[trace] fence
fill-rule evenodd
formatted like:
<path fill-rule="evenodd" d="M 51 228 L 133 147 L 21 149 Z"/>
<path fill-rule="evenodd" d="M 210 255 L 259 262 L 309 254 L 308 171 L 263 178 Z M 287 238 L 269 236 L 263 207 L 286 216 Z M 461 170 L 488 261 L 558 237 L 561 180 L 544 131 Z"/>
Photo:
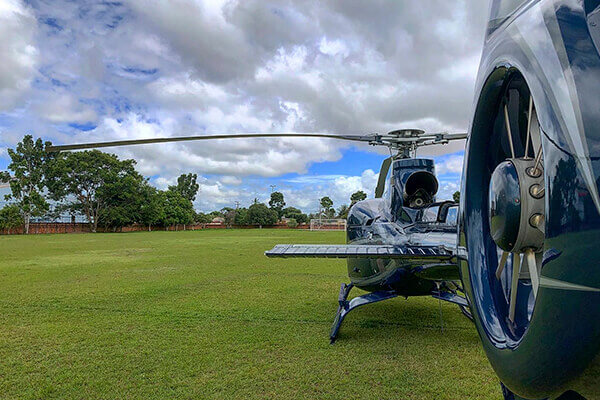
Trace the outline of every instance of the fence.
<path fill-rule="evenodd" d="M 125 232 L 148 231 L 180 231 L 210 229 L 225 229 L 229 228 L 242 229 L 256 229 L 260 226 L 248 225 L 233 225 L 229 226 L 219 223 L 208 223 L 206 224 L 180 225 L 165 227 L 150 227 L 142 225 L 133 225 L 115 229 L 111 228 L 106 229 L 102 227 L 98 227 L 97 232 Z M 30 223 L 29 234 L 46 234 L 69 233 L 88 233 L 92 231 L 87 223 L 69 223 L 53 222 L 51 223 L 39 222 Z M 279 223 L 274 225 L 262 226 L 262 228 L 279 229 L 309 229 L 309 225 L 301 224 L 295 228 L 291 228 L 286 223 Z M 0 230 L 0 235 L 24 234 L 23 226 L 18 228 Z"/>

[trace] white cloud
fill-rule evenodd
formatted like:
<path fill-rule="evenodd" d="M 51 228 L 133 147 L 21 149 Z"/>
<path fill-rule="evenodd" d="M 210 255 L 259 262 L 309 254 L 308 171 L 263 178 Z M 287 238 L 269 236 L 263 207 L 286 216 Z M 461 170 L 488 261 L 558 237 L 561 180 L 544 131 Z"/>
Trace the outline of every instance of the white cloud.
<path fill-rule="evenodd" d="M 60 143 L 149 137 L 246 132 L 327 132 L 341 134 L 383 133 L 400 128 L 414 127 L 434 131 L 463 132 L 467 127 L 486 18 L 487 2 L 408 1 L 338 2 L 270 0 L 176 0 L 169 2 L 142 0 L 94 3 L 63 1 L 27 5 L 9 0 L 0 3 L 0 110 L 1 146 L 12 145 L 28 131 Z M 195 172 L 201 176 L 215 176 L 205 183 L 203 206 L 222 204 L 228 195 L 242 200 L 265 196 L 265 187 L 252 187 L 252 177 L 276 177 L 288 173 L 306 173 L 312 163 L 340 160 L 346 143 L 331 140 L 285 138 L 276 140 L 241 140 L 169 144 L 107 150 L 138 159 L 139 172 L 156 178 L 154 183 L 165 186 L 181 173 Z M 359 176 L 311 177 L 315 182 L 288 182 L 290 203 L 312 205 L 316 194 L 329 192 L 337 206 L 348 201 L 349 191 L 363 187 L 371 195 L 376 173 L 364 173 Z M 420 150 L 419 156 L 447 154 L 462 150 L 464 142 Z M 448 159 L 438 166 L 438 172 L 456 173 L 457 161 Z M 78 132 L 69 123 L 98 125 L 89 132 Z M 364 145 L 359 150 L 386 152 Z"/>
<path fill-rule="evenodd" d="M 371 196 L 374 192 L 378 177 L 378 173 L 375 173 L 372 169 L 367 169 L 359 176 L 340 177 L 335 180 L 333 187 L 335 192 L 334 196 L 341 201 L 349 202 L 350 195 L 355 192 L 361 190 Z"/>
<path fill-rule="evenodd" d="M 18 0 L 3 0 L 0 5 L 0 110 L 7 110 L 22 105 L 22 98 L 29 88 L 32 79 L 35 73 L 35 68 L 38 57 L 38 51 L 35 45 L 34 38 L 36 30 L 36 21 L 29 9 Z"/>
<path fill-rule="evenodd" d="M 177 179 L 173 178 L 169 178 L 169 179 L 163 177 L 159 177 L 151 181 L 158 189 L 165 190 L 170 186 L 175 184 Z"/>
<path fill-rule="evenodd" d="M 227 100 L 231 100 L 229 96 L 222 87 L 212 84 L 193 79 L 187 74 L 179 76 L 167 77 L 161 78 L 149 84 L 148 88 L 154 98 L 155 98 L 165 106 L 175 106 L 179 108 L 191 109 L 195 109 L 218 105 Z"/>
<path fill-rule="evenodd" d="M 334 40 L 328 40 L 324 36 L 319 43 L 319 49 L 322 53 L 327 55 L 334 56 L 339 55 L 343 57 L 347 57 L 349 55 L 349 51 L 348 47 L 344 41 L 338 39 Z"/>
<path fill-rule="evenodd" d="M 438 175 L 451 174 L 461 174 L 463 167 L 463 155 L 452 155 L 447 157 L 446 157 L 436 161 L 436 172 Z"/>
<path fill-rule="evenodd" d="M 460 190 L 460 185 L 456 182 L 440 182 L 440 184 L 438 192 L 436 196 L 438 201 L 445 200 L 449 200 L 453 198 L 453 193 Z"/>
<path fill-rule="evenodd" d="M 319 199 L 324 196 L 329 196 L 334 203 L 334 207 L 337 208 L 343 204 L 349 205 L 351 194 L 360 190 L 364 191 L 368 197 L 373 197 L 378 175 L 372 169 L 367 169 L 359 175 L 309 175 L 301 176 L 285 180 L 286 183 L 291 183 L 297 186 L 293 189 L 287 189 L 281 190 L 285 197 L 287 205 L 298 207 L 309 213 L 317 211 Z"/>
<path fill-rule="evenodd" d="M 329 146 L 325 139 L 306 139 L 282 138 L 280 139 L 239 139 L 208 141 L 200 141 L 193 144 L 170 143 L 157 145 L 147 145 L 108 149 L 124 157 L 135 158 L 138 162 L 138 168 L 144 175 L 153 175 L 160 174 L 167 178 L 186 172 L 194 172 L 200 174 L 219 174 L 237 176 L 257 175 L 262 176 L 277 176 L 287 173 L 305 173 L 310 162 L 335 161 L 342 157 L 338 150 Z M 78 134 L 77 141 L 86 142 L 101 140 L 118 140 L 128 138 L 149 138 L 175 136 L 189 134 L 189 127 L 177 120 L 169 117 L 159 121 L 144 119 L 139 115 L 130 113 L 122 120 L 111 118 L 104 118 L 96 129 Z"/>
<path fill-rule="evenodd" d="M 241 184 L 242 183 L 242 179 L 238 177 L 234 176 L 224 176 L 220 178 L 220 180 L 221 182 L 226 185 L 232 185 L 236 186 Z"/>
<path fill-rule="evenodd" d="M 90 106 L 83 103 L 74 98 L 74 96 L 68 93 L 60 93 L 52 92 L 44 101 L 36 107 L 40 116 L 53 123 L 77 123 L 82 124 L 96 121 L 97 117 L 95 110 Z"/>

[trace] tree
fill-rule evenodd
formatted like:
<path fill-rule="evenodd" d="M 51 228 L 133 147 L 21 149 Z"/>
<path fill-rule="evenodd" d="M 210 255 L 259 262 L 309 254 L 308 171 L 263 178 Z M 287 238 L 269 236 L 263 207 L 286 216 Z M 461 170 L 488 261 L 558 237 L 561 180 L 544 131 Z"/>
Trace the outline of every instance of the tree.
<path fill-rule="evenodd" d="M 150 200 L 151 192 L 147 180 L 134 170 L 127 174 L 105 183 L 98 195 L 105 206 L 98 212 L 98 223 L 108 228 L 113 228 L 113 230 L 137 223 L 154 219 L 147 212 L 157 212 L 157 209 L 151 210 L 147 210 L 147 204 Z M 154 201 L 151 205 L 158 206 L 158 201 Z M 147 215 L 142 214 L 143 209 Z M 150 226 L 155 222 L 151 222 Z"/>
<path fill-rule="evenodd" d="M 453 198 L 454 202 L 458 203 L 460 200 L 460 193 L 461 192 L 457 191 L 453 193 Z"/>
<path fill-rule="evenodd" d="M 209 213 L 208 216 L 210 219 L 211 222 L 214 218 L 222 218 L 225 216 L 219 211 L 213 211 Z"/>
<path fill-rule="evenodd" d="M 269 204 L 269 207 L 277 212 L 279 218 L 283 217 L 282 216 L 282 210 L 286 203 L 285 203 L 283 194 L 280 192 L 276 191 L 271 193 Z"/>
<path fill-rule="evenodd" d="M 23 218 L 19 206 L 15 204 L 10 204 L 0 209 L 0 230 L 4 229 L 8 230 L 17 228 L 23 226 Z"/>
<path fill-rule="evenodd" d="M 320 199 L 320 204 L 322 211 L 326 216 L 331 218 L 335 214 L 335 210 L 333 208 L 333 201 L 327 196 L 324 197 Z"/>
<path fill-rule="evenodd" d="M 282 210 L 282 217 L 284 217 L 294 219 L 300 224 L 303 224 L 308 222 L 309 217 L 300 210 L 300 209 L 293 207 L 287 207 Z"/>
<path fill-rule="evenodd" d="M 141 223 L 148 226 L 148 230 L 151 232 L 152 226 L 158 226 L 164 223 L 166 219 L 166 214 L 164 198 L 160 192 L 150 185 L 145 185 L 142 195 L 144 200 L 139 211 L 140 219 Z"/>
<path fill-rule="evenodd" d="M 246 208 L 239 208 L 236 210 L 236 214 L 234 220 L 235 225 L 249 225 L 248 216 L 248 209 Z"/>
<path fill-rule="evenodd" d="M 224 221 L 227 228 L 231 227 L 235 222 L 235 220 L 237 212 L 236 210 L 228 207 L 225 208 L 229 209 L 224 212 Z"/>
<path fill-rule="evenodd" d="M 209 215 L 208 215 L 202 212 L 196 212 L 195 215 L 194 219 L 195 223 L 201 223 L 199 224 L 210 223 L 212 219 Z"/>
<path fill-rule="evenodd" d="M 248 223 L 253 225 L 257 225 L 261 227 L 261 229 L 263 225 L 271 225 L 275 224 L 278 220 L 278 216 L 276 211 L 269 208 L 264 204 L 262 203 L 253 203 L 248 209 L 248 216 L 247 214 Z"/>
<path fill-rule="evenodd" d="M 350 199 L 351 201 L 350 207 L 352 207 L 356 202 L 364 200 L 367 198 L 367 194 L 363 191 L 359 190 L 351 195 Z"/>
<path fill-rule="evenodd" d="M 183 196 L 178 190 L 172 190 L 170 189 L 159 193 L 163 201 L 165 212 L 165 218 L 163 221 L 163 226 L 188 225 L 194 221 L 195 213 L 191 201 Z"/>
<path fill-rule="evenodd" d="M 5 196 L 6 200 L 12 200 L 20 212 L 23 222 L 25 235 L 29 233 L 30 218 L 43 215 L 48 210 L 49 206 L 42 194 L 45 185 L 47 166 L 53 155 L 46 152 L 45 147 L 50 146 L 49 141 L 44 144 L 40 138 L 34 141 L 32 135 L 26 135 L 20 143 L 18 143 L 16 149 L 8 149 L 8 153 L 11 159 L 8 169 L 13 172 L 13 177 L 7 172 L 0 172 L 0 181 L 6 181 L 10 183 L 11 194 Z"/>
<path fill-rule="evenodd" d="M 177 191 L 185 198 L 191 202 L 195 201 L 196 196 L 199 189 L 199 184 L 195 181 L 197 181 L 197 174 L 188 173 L 180 175 L 177 180 L 177 185 L 173 186 L 169 186 L 169 190 Z"/>
<path fill-rule="evenodd" d="M 96 232 L 100 216 L 110 204 L 109 200 L 115 192 L 115 188 L 119 186 L 119 181 L 128 177 L 138 179 L 139 175 L 135 170 L 135 160 L 119 160 L 117 156 L 96 150 L 68 153 L 63 153 L 52 163 L 52 167 L 49 171 L 50 177 L 47 181 L 47 186 L 54 200 L 71 199 L 75 199 L 69 204 L 72 210 L 82 212 L 85 216 L 92 232 Z"/>
<path fill-rule="evenodd" d="M 337 218 L 345 219 L 348 217 L 349 209 L 350 209 L 347 204 L 346 206 L 345 204 L 338 208 L 337 214 Z"/>

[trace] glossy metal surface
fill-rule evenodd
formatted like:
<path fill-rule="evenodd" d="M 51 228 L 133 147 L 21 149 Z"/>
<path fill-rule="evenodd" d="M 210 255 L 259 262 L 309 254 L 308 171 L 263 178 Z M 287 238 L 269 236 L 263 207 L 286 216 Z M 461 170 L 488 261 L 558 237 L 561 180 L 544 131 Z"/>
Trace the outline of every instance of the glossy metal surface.
<path fill-rule="evenodd" d="M 451 249 L 456 248 L 456 223 L 427 222 L 422 220 L 422 210 L 405 206 L 404 202 L 407 197 L 406 184 L 421 174 L 426 174 L 427 178 L 435 172 L 433 161 L 428 159 L 402 159 L 394 161 L 387 195 L 380 199 L 372 199 L 356 203 L 351 209 L 348 217 L 347 240 L 348 244 L 379 245 L 390 245 L 439 246 Z M 383 290 L 394 290 L 404 296 L 430 295 L 435 288 L 435 284 L 432 280 L 419 277 L 416 273 L 417 269 L 429 263 L 417 258 L 410 260 L 393 260 L 381 258 L 362 259 L 357 258 L 348 260 L 348 273 L 354 285 L 368 291 Z M 446 279 L 456 278 L 456 267 L 446 269 L 449 275 Z M 437 182 L 429 188 L 432 199 L 437 189 Z"/>
<path fill-rule="evenodd" d="M 466 291 L 476 313 L 475 321 L 487 355 L 503 383 L 514 392 L 526 398 L 541 398 L 557 396 L 571 388 L 592 399 L 598 397 L 600 382 L 598 378 L 600 345 L 600 271 L 597 265 L 600 254 L 600 199 L 598 192 L 600 173 L 600 59 L 598 51 L 598 23 L 592 24 L 598 10 L 598 2 L 544 0 L 524 2 L 509 16 L 493 23 L 486 39 L 477 84 L 474 114 L 470 129 L 461 192 L 461 217 L 458 253 L 462 255 L 461 272 Z M 494 168 L 499 162 L 490 146 L 491 136 L 505 86 L 514 74 L 522 75 L 533 95 L 542 131 L 546 190 L 546 230 L 540 286 L 536 304 L 527 332 L 511 334 L 494 301 L 498 287 L 493 284 L 487 272 L 496 265 L 498 257 L 492 237 L 481 233 L 490 231 L 487 210 L 489 180 Z"/>
<path fill-rule="evenodd" d="M 515 245 L 519 231 L 520 220 L 521 216 L 521 204 L 520 187 L 517 172 L 512 162 L 508 161 L 504 161 L 495 169 L 490 180 L 488 199 L 490 232 L 495 243 L 505 251 L 511 251 Z"/>

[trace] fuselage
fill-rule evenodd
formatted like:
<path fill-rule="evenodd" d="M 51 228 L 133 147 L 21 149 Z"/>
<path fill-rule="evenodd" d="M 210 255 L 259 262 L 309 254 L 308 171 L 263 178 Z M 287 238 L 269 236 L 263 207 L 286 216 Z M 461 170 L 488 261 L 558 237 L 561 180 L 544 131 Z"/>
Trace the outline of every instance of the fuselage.
<path fill-rule="evenodd" d="M 437 207 L 431 208 L 425 207 L 421 208 L 407 207 L 403 205 L 408 199 L 405 188 L 411 176 L 419 178 L 423 185 L 427 185 L 423 177 L 415 175 L 424 171 L 430 174 L 434 173 L 433 161 L 425 159 L 402 159 L 394 161 L 388 187 L 383 197 L 357 202 L 350 210 L 347 223 L 347 244 L 391 245 L 441 246 L 452 249 L 456 247 L 456 221 L 437 222 Z M 347 263 L 349 277 L 354 285 L 366 291 L 394 290 L 403 296 L 411 296 L 430 295 L 436 286 L 436 282 L 430 279 L 424 279 L 416 274 L 426 261 L 416 257 L 409 260 L 396 260 L 372 258 L 349 259 Z M 458 278 L 452 275 L 447 278 Z"/>

